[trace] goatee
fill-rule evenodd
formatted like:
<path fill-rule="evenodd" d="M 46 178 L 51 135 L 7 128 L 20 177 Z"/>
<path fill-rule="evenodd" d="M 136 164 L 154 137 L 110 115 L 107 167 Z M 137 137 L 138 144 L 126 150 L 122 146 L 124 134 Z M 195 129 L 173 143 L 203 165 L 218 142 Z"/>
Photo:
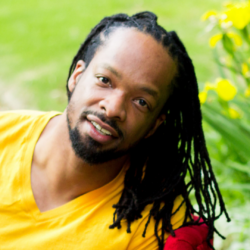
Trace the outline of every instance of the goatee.
<path fill-rule="evenodd" d="M 80 122 L 85 119 L 88 114 L 92 114 L 96 116 L 104 122 L 108 124 L 114 128 L 118 132 L 119 138 L 123 139 L 123 135 L 121 131 L 114 120 L 107 120 L 104 115 L 89 111 L 85 111 L 81 114 L 80 119 L 76 124 L 75 128 L 71 128 L 71 123 L 68 114 L 67 110 L 67 123 L 69 131 L 69 135 L 72 145 L 72 147 L 76 155 L 77 156 L 87 163 L 91 165 L 104 163 L 118 158 L 128 153 L 129 150 L 117 150 L 117 148 L 106 149 L 102 149 L 103 145 L 87 135 L 83 137 L 80 133 L 78 127 Z"/>

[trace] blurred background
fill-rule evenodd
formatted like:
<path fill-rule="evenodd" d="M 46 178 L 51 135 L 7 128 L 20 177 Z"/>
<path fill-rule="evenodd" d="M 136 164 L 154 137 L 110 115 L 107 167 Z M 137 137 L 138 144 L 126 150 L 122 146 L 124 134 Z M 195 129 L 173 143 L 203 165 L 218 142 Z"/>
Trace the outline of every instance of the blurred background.
<path fill-rule="evenodd" d="M 96 0 L 89 1 L 43 0 L 9 0 L 0 5 L 0 110 L 21 109 L 57 110 L 63 111 L 67 104 L 66 91 L 65 86 L 69 68 L 73 58 L 82 42 L 90 31 L 103 17 L 117 13 L 133 14 L 145 10 L 153 11 L 158 17 L 159 24 L 169 31 L 175 30 L 185 45 L 194 63 L 201 93 L 200 97 L 204 119 L 204 129 L 209 151 L 217 178 L 232 221 L 228 224 L 223 217 L 219 219 L 215 226 L 228 238 L 223 241 L 215 234 L 215 249 L 250 249 L 250 216 L 248 211 L 250 194 L 250 117 L 249 113 L 250 105 L 248 93 L 250 56 L 249 51 L 250 38 L 248 32 L 250 19 L 244 25 L 239 27 L 225 17 L 226 10 L 236 13 L 241 7 L 235 5 L 249 2 L 236 1 L 231 4 L 223 5 L 224 1 L 218 0 L 209 0 L 205 1 L 189 0 L 168 1 L 164 0 L 140 0 L 134 1 L 108 0 L 104 1 Z M 245 13 L 250 16 L 250 12 L 248 8 Z"/>

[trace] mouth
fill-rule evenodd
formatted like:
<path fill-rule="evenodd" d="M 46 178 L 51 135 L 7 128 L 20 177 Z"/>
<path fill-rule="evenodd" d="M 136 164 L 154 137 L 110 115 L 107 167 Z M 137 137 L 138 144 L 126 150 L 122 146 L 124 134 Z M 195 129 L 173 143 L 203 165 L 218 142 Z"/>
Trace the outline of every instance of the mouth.
<path fill-rule="evenodd" d="M 99 133 L 103 134 L 104 135 L 112 136 L 112 134 L 107 130 L 103 128 L 97 123 L 93 121 L 90 121 Z"/>
<path fill-rule="evenodd" d="M 99 117 L 93 114 L 87 114 L 85 117 L 86 125 L 87 123 L 86 131 L 89 136 L 97 142 L 98 142 L 104 145 L 105 144 L 115 143 L 116 145 L 122 138 L 122 136 L 120 131 L 116 129 L 112 126 L 107 123 L 102 121 Z"/>
<path fill-rule="evenodd" d="M 99 133 L 106 136 L 110 136 L 115 138 L 119 137 L 118 132 L 112 127 L 106 123 L 105 123 L 96 116 L 91 114 L 88 114 L 86 118 L 94 127 Z"/>

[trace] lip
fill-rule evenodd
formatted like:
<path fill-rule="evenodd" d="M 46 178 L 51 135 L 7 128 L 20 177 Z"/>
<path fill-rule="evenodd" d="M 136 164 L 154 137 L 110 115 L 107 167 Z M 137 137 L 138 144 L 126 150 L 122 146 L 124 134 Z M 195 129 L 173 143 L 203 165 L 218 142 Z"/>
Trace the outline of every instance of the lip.
<path fill-rule="evenodd" d="M 90 114 L 86 116 L 87 120 L 91 122 L 92 121 L 96 122 L 98 124 L 103 128 L 110 132 L 112 134 L 110 135 L 117 138 L 118 136 L 119 138 L 117 131 L 107 124 L 101 121 L 97 116 Z"/>
<path fill-rule="evenodd" d="M 89 120 L 86 120 L 87 124 L 88 124 L 87 129 L 87 134 L 93 139 L 97 142 L 98 142 L 104 145 L 107 144 L 109 144 L 115 140 L 116 138 L 112 137 L 114 136 L 109 135 L 105 135 L 100 133 Z"/>

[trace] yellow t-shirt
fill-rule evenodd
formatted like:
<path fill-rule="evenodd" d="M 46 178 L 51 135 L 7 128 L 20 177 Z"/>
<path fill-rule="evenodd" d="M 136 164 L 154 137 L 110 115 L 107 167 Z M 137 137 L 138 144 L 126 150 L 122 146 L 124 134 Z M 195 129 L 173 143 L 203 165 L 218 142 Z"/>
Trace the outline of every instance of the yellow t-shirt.
<path fill-rule="evenodd" d="M 117 250 L 134 249 L 138 250 L 145 249 L 158 249 L 158 244 L 154 232 L 154 219 L 152 218 L 147 230 L 146 237 L 143 239 L 142 235 L 149 213 L 151 205 L 147 206 L 142 213 L 143 217 L 132 223 L 130 235 L 126 231 L 126 221 L 121 221 L 122 229 L 108 229 L 112 223 L 114 210 L 112 205 L 117 203 L 120 197 L 124 186 L 123 181 L 124 181 L 125 169 L 121 170 L 117 177 L 107 184 L 102 187 L 85 194 L 57 208 L 41 213 L 36 204 L 33 196 L 30 177 L 33 152 L 37 141 L 41 133 L 48 122 L 53 116 L 61 114 L 57 112 L 18 111 L 14 112 L 2 112 L 0 115 L 0 249 L 37 250 L 67 250 L 82 249 L 86 250 L 113 249 Z M 183 221 L 185 210 L 186 209 L 183 205 L 180 210 L 173 216 L 172 221 L 174 228 L 180 227 Z M 174 210 L 181 203 L 182 198 L 177 196 L 174 206 Z"/>

